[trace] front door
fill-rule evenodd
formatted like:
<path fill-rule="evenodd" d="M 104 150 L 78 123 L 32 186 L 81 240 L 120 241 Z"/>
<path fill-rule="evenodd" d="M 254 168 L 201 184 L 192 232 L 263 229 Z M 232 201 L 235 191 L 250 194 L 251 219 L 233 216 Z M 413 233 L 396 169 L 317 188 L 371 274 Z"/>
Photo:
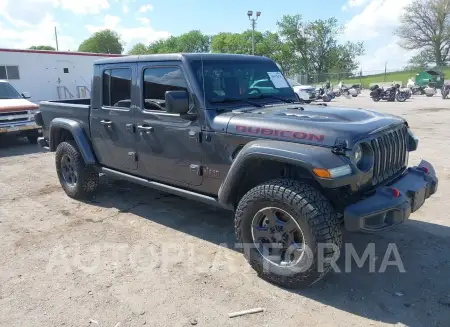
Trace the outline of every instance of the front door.
<path fill-rule="evenodd" d="M 139 175 L 150 178 L 181 186 L 200 185 L 202 181 L 200 143 L 199 145 L 200 124 L 197 119 L 187 119 L 177 114 L 173 114 L 165 112 L 165 92 L 172 90 L 189 90 L 188 83 L 181 65 L 175 64 L 160 64 L 156 63 L 140 63 L 138 67 L 140 84 L 140 108 L 135 111 L 137 133 L 136 133 L 138 157 L 139 158 L 138 167 Z"/>
<path fill-rule="evenodd" d="M 94 149 L 100 163 L 103 166 L 126 172 L 134 172 L 137 168 L 137 159 L 134 129 L 133 94 L 132 82 L 136 79 L 136 64 L 130 64 L 132 63 L 102 67 L 95 73 L 101 75 L 101 81 L 95 80 L 96 88 L 101 94 L 101 101 L 96 101 L 91 104 L 92 108 L 91 113 L 91 136 Z"/>

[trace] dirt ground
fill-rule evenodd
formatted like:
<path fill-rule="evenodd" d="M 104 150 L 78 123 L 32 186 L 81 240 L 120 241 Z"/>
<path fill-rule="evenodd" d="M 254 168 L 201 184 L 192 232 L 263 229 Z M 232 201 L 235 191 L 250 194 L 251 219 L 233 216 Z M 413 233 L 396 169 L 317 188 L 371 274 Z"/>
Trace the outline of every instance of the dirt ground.
<path fill-rule="evenodd" d="M 234 250 L 233 218 L 230 213 L 180 198 L 125 183 L 103 180 L 101 193 L 94 201 L 87 203 L 71 200 L 63 192 L 56 177 L 53 153 L 42 152 L 37 146 L 28 145 L 26 139 L 1 139 L 0 145 L 0 326 L 97 326 L 101 327 L 138 326 L 343 326 L 450 326 L 450 213 L 450 128 L 450 100 L 444 101 L 438 96 L 430 99 L 417 95 L 405 103 L 372 102 L 365 94 L 353 99 L 338 98 L 331 103 L 340 106 L 372 108 L 406 117 L 420 140 L 418 151 L 410 155 L 410 164 L 417 164 L 422 157 L 433 163 L 440 179 L 439 190 L 408 222 L 389 232 L 378 235 L 344 234 L 344 242 L 352 244 L 361 255 L 368 243 L 374 243 L 377 255 L 375 259 L 376 272 L 370 272 L 369 262 L 359 269 L 355 263 L 350 273 L 332 273 L 309 289 L 300 291 L 285 290 L 259 279 L 248 266 L 241 253 Z M 385 273 L 379 273 L 380 264 L 390 243 L 396 245 L 406 272 L 401 273 L 396 266 L 388 267 Z M 265 312 L 236 318 L 228 318 L 228 313 L 261 306 Z M 338 267 L 344 267 L 346 256 L 342 253 Z"/>

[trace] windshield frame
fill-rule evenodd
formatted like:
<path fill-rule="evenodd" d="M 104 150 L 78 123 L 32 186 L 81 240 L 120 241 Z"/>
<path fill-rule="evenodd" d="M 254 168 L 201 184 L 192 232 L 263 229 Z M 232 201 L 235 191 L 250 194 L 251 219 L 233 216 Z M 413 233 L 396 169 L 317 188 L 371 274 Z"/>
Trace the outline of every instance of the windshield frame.
<path fill-rule="evenodd" d="M 201 58 L 193 60 L 189 60 L 189 69 L 194 82 L 197 86 L 199 93 L 200 99 L 203 104 L 205 110 L 218 110 L 237 109 L 243 107 L 254 107 L 248 103 L 249 101 L 256 102 L 262 106 L 275 104 L 286 105 L 288 101 L 296 102 L 298 100 L 292 87 L 282 72 L 275 63 L 275 62 L 267 58 L 261 57 L 254 57 L 256 58 L 234 59 L 229 60 L 219 59 L 205 59 Z M 288 100 L 285 102 L 275 97 L 263 97 L 259 98 L 254 96 L 260 93 L 250 94 L 231 102 L 227 101 L 222 102 L 218 101 L 210 101 L 213 100 L 220 99 L 220 97 L 214 98 L 213 97 L 209 98 L 205 96 L 205 89 L 203 83 L 204 69 L 214 64 L 216 61 L 218 66 L 227 65 L 231 65 L 237 62 L 243 65 L 249 66 L 253 64 L 267 65 L 266 73 L 269 72 L 273 72 L 280 73 L 288 87 L 282 88 L 279 90 L 288 90 L 283 94 L 273 93 L 277 96 Z M 254 83 L 261 79 L 259 78 L 252 81 Z M 228 97 L 229 95 L 225 93 L 224 98 Z M 201 76 L 197 75 L 201 69 Z"/>
<path fill-rule="evenodd" d="M 0 81 L 0 85 L 6 85 L 6 88 L 8 88 L 14 92 L 12 93 L 16 93 L 17 95 L 17 97 L 9 98 L 2 97 L 1 93 L 0 96 L 0 100 L 17 99 L 21 99 L 24 97 L 14 88 L 15 87 L 8 82 L 6 81 Z"/>

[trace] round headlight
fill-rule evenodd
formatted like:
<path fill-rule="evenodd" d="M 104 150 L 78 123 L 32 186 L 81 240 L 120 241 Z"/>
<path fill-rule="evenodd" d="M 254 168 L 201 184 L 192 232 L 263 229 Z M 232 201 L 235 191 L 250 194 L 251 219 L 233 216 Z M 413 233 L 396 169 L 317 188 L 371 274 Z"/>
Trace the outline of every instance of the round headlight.
<path fill-rule="evenodd" d="M 369 144 L 365 142 L 364 142 L 357 145 L 353 148 L 353 160 L 358 169 L 362 171 L 367 171 L 373 166 L 374 160 L 374 156 L 373 151 Z"/>
<path fill-rule="evenodd" d="M 356 164 L 357 164 L 361 161 L 363 154 L 363 153 L 362 149 L 360 145 L 356 145 L 354 149 L 354 159 Z"/>

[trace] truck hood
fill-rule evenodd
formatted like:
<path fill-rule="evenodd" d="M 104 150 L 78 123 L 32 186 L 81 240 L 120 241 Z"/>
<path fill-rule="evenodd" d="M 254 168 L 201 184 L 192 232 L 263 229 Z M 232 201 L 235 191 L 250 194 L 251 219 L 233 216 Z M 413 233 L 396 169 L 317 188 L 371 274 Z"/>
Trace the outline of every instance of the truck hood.
<path fill-rule="evenodd" d="M 324 106 L 313 106 L 294 104 L 233 111 L 234 115 L 229 120 L 226 130 L 229 134 L 252 136 L 260 138 L 274 139 L 332 147 L 338 139 L 347 141 L 349 147 L 353 147 L 354 143 L 373 134 L 405 123 L 405 119 L 395 116 L 382 114 L 374 111 L 359 109 Z"/>
<path fill-rule="evenodd" d="M 0 112 L 10 112 L 26 110 L 34 110 L 38 109 L 38 105 L 35 104 L 25 99 L 0 99 Z"/>

